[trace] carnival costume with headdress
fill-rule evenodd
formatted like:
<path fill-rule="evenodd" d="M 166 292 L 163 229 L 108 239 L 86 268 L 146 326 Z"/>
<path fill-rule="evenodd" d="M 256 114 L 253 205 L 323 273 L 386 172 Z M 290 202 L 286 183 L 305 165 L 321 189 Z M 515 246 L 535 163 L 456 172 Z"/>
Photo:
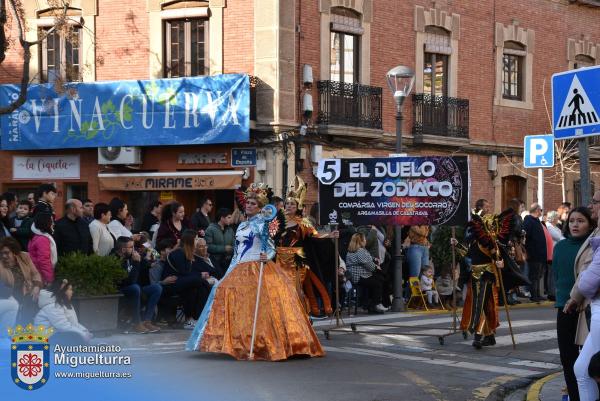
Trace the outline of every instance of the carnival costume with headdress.
<path fill-rule="evenodd" d="M 461 323 L 461 330 L 476 334 L 472 345 L 479 349 L 483 345 L 495 345 L 494 333 L 499 325 L 498 306 L 498 301 L 500 281 L 499 270 L 496 266 L 496 262 L 501 260 L 505 261 L 505 268 L 509 262 L 504 248 L 514 231 L 514 211 L 510 209 L 499 215 L 483 215 L 473 212 L 471 221 L 467 225 L 466 239 L 468 243 L 466 250 L 466 255 L 471 261 L 471 276 L 468 286 Z"/>
<path fill-rule="evenodd" d="M 277 260 L 288 274 L 290 278 L 294 283 L 301 299 L 306 295 L 310 308 L 310 312 L 315 316 L 321 312 L 314 290 L 315 286 L 323 302 L 324 309 L 326 314 L 332 314 L 331 301 L 328 293 L 322 282 L 320 273 L 317 269 L 317 264 L 313 262 L 316 255 L 312 240 L 320 238 L 320 235 L 308 219 L 304 218 L 300 215 L 290 217 L 286 215 L 286 224 L 291 220 L 296 224 L 286 225 L 285 230 L 277 239 Z M 287 196 L 286 201 L 292 201 L 296 203 L 299 213 L 303 210 L 307 190 L 307 186 L 300 177 L 296 176 L 294 186 Z"/>
<path fill-rule="evenodd" d="M 239 224 L 236 234 L 234 254 L 231 264 L 222 280 L 213 286 L 211 293 L 204 309 L 187 344 L 188 350 L 229 354 L 239 360 L 248 359 L 250 353 L 254 312 L 258 289 L 261 251 L 266 253 L 269 259 L 264 266 L 254 348 L 254 359 L 274 361 L 286 359 L 294 355 L 323 356 L 324 352 L 305 312 L 293 284 L 280 266 L 271 260 L 275 257 L 275 247 L 269 232 L 269 222 L 260 213 Z M 253 184 L 245 193 L 254 192 L 262 208 L 267 202 L 267 192 L 265 186 Z"/>

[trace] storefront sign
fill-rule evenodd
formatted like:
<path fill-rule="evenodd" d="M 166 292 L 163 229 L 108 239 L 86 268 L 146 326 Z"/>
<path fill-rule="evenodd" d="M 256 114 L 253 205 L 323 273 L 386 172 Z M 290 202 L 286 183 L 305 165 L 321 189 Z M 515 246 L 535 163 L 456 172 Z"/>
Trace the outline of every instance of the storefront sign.
<path fill-rule="evenodd" d="M 65 179 L 80 179 L 80 155 L 60 155 L 58 156 L 13 156 L 13 180 L 32 180 Z"/>
<path fill-rule="evenodd" d="M 232 148 L 231 167 L 245 167 L 256 166 L 257 156 L 257 152 L 256 148 Z"/>
<path fill-rule="evenodd" d="M 168 79 L 72 83 L 63 86 L 64 91 L 57 94 L 53 84 L 29 85 L 26 103 L 9 115 L 0 116 L 1 148 L 9 150 L 18 149 L 25 150 L 42 149 L 129 146 L 237 143 L 249 141 L 249 76 L 237 74 L 227 74 L 207 77 L 192 77 Z M 18 98 L 19 89 L 18 85 L 0 85 L 0 106 L 5 105 Z"/>
<path fill-rule="evenodd" d="M 213 153 L 183 153 L 179 155 L 178 160 L 179 164 L 227 164 L 227 153 L 223 152 L 217 152 Z"/>
<path fill-rule="evenodd" d="M 130 191 L 163 191 L 186 190 L 234 189 L 239 188 L 241 181 L 242 171 L 216 171 L 208 172 L 205 171 L 201 172 L 148 173 L 104 174 L 98 174 L 101 190 Z"/>
<path fill-rule="evenodd" d="M 320 218 L 321 224 L 338 223 L 361 225 L 462 225 L 467 222 L 469 214 L 469 180 L 468 159 L 465 155 L 457 157 L 403 157 L 379 158 L 322 159 L 318 166 Z"/>

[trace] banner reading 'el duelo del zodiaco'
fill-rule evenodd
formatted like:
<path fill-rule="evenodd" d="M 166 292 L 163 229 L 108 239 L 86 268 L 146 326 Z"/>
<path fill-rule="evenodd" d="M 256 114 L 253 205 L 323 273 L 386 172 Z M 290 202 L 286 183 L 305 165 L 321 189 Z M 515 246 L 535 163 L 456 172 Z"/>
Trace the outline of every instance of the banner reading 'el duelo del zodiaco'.
<path fill-rule="evenodd" d="M 322 159 L 318 168 L 320 224 L 338 223 L 360 225 L 462 225 L 467 222 L 469 214 L 469 173 L 468 158 L 464 156 L 449 157 L 441 156 L 426 157 L 355 158 L 343 159 Z"/>

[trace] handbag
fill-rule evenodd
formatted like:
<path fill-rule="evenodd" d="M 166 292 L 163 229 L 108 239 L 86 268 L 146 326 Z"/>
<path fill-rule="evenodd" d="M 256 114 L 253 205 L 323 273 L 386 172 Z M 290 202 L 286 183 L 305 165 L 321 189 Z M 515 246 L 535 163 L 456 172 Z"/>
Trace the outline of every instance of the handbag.
<path fill-rule="evenodd" d="M 516 244 L 515 247 L 515 260 L 518 264 L 522 264 L 526 262 L 527 258 L 527 253 L 525 248 L 523 244 Z"/>

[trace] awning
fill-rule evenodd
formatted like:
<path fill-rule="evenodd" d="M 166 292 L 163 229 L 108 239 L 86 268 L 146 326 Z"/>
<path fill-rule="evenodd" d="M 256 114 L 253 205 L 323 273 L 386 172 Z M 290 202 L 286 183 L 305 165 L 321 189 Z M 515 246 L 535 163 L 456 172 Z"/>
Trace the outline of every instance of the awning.
<path fill-rule="evenodd" d="M 99 173 L 98 176 L 101 190 L 126 191 L 158 191 L 181 190 L 203 190 L 226 189 L 235 189 L 240 187 L 243 173 L 245 173 L 241 170 L 226 170 L 220 171 L 192 171 L 145 173 Z"/>

